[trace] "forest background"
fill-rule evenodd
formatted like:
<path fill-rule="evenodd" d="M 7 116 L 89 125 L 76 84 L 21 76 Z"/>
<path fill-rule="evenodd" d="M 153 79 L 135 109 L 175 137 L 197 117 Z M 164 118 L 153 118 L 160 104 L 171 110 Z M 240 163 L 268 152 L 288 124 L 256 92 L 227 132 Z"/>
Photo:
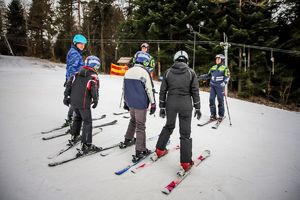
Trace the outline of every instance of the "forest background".
<path fill-rule="evenodd" d="M 89 39 L 84 56 L 92 54 L 100 57 L 102 61 L 101 73 L 109 73 L 110 63 L 115 63 L 121 57 L 132 57 L 140 48 L 141 43 L 146 42 L 150 44 L 150 53 L 156 60 L 155 74 L 158 77 L 172 65 L 175 52 L 179 50 L 184 50 L 188 52 L 190 59 L 189 63 L 198 75 L 208 72 L 210 66 L 214 65 L 215 54 L 224 53 L 224 42 L 228 42 L 228 66 L 231 72 L 229 87 L 229 95 L 244 99 L 291 110 L 300 111 L 300 17 L 300 1 L 296 0 L 198 0 L 194 1 L 180 0 L 159 0 L 155 1 L 143 0 L 92 0 L 88 1 L 78 0 L 33 0 L 29 2 L 25 0 L 12 0 L 8 2 L 0 1 L 0 54 L 37 57 L 59 62 L 65 62 L 66 56 L 72 42 L 73 36 L 77 33 L 82 33 Z M 202 88 L 208 89 L 209 82 L 200 82 Z M 187 23 L 193 28 L 187 28 Z"/>

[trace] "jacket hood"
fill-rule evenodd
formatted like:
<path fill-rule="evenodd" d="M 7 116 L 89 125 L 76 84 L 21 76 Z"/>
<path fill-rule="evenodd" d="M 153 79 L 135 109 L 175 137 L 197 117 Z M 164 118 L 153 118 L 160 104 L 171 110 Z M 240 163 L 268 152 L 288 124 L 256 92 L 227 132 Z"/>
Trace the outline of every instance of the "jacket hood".
<path fill-rule="evenodd" d="M 85 77 L 89 76 L 93 74 L 97 74 L 97 73 L 94 68 L 92 68 L 88 66 L 85 66 L 81 68 L 79 72 L 79 76 Z"/>
<path fill-rule="evenodd" d="M 181 74 L 186 72 L 189 68 L 189 67 L 186 63 L 180 62 L 175 62 L 171 68 L 170 69 L 171 72 L 177 74 Z"/>

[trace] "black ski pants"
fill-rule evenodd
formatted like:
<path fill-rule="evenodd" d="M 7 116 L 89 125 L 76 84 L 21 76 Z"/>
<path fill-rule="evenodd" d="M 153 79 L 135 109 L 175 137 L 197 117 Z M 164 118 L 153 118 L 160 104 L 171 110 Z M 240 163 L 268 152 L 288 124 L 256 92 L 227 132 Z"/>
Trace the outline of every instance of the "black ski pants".
<path fill-rule="evenodd" d="M 172 107 L 172 109 L 166 109 L 166 115 L 167 119 L 166 123 L 161 132 L 157 143 L 156 148 L 163 150 L 165 149 L 171 134 L 172 134 L 175 127 L 177 115 L 178 115 L 179 119 L 180 144 L 180 161 L 181 163 L 190 162 L 192 161 L 192 138 L 190 138 L 191 132 L 191 127 L 192 109 L 187 110 L 183 110 L 179 108 Z"/>
<path fill-rule="evenodd" d="M 74 108 L 74 118 L 71 131 L 71 134 L 75 136 L 79 136 L 80 134 L 81 127 L 83 121 L 82 136 L 81 142 L 87 144 L 92 144 L 92 117 L 91 110 L 89 109 L 80 109 Z"/>

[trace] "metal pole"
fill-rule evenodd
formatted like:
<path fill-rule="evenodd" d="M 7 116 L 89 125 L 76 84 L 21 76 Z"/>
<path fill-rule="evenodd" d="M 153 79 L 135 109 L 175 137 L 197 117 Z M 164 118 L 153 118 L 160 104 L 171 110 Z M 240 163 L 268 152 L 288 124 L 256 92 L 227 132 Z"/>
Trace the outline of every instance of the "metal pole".
<path fill-rule="evenodd" d="M 194 44 L 193 57 L 193 70 L 195 70 L 195 53 L 196 39 L 196 33 L 194 30 L 193 34 L 194 32 Z"/>

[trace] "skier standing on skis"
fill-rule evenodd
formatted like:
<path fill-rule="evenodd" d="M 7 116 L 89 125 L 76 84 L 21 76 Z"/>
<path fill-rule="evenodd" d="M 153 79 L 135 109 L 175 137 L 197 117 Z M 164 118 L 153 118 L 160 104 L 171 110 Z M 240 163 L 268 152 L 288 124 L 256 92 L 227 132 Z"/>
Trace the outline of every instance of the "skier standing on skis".
<path fill-rule="evenodd" d="M 85 65 L 83 60 L 82 53 L 84 49 L 87 42 L 87 40 L 84 36 L 80 34 L 76 34 L 73 38 L 73 43 L 67 55 L 66 62 L 66 81 L 65 79 L 64 88 L 66 85 L 68 80 Z M 69 110 L 67 116 L 66 122 L 64 125 L 66 126 L 71 125 L 72 120 L 73 116 L 73 109 L 71 105 L 69 108 Z"/>
<path fill-rule="evenodd" d="M 65 98 L 64 99 L 65 106 L 69 106 L 70 103 L 74 110 L 74 118 L 72 126 L 71 131 L 72 136 L 70 142 L 77 142 L 80 134 L 81 127 L 83 121 L 82 135 L 81 139 L 82 145 L 81 149 L 83 154 L 89 151 L 97 151 L 101 149 L 92 144 L 92 115 L 90 107 L 95 108 L 97 107 L 98 101 L 99 81 L 97 71 L 100 67 L 101 63 L 99 58 L 95 56 L 88 56 L 85 61 L 85 65 L 74 75 L 68 80 L 64 94 Z"/>
<path fill-rule="evenodd" d="M 129 69 L 126 73 L 124 77 L 123 89 L 124 99 L 124 109 L 130 111 L 130 117 L 131 117 L 125 136 L 124 142 L 120 142 L 120 148 L 125 148 L 130 145 L 136 143 L 136 152 L 133 158 L 133 162 L 137 162 L 137 161 L 147 155 L 151 152 L 146 148 L 146 135 L 145 131 L 146 127 L 145 125 L 146 121 L 147 107 L 148 109 L 150 103 L 150 115 L 155 113 L 156 107 L 155 99 L 154 94 L 154 89 L 152 83 L 151 77 L 149 73 L 145 67 L 146 63 L 150 63 L 150 57 L 146 57 L 142 54 L 139 54 L 136 58 L 134 66 Z M 136 142 L 134 136 L 134 135 L 136 132 Z"/>
<path fill-rule="evenodd" d="M 201 118 L 199 89 L 199 85 L 197 77 L 195 73 L 188 65 L 188 54 L 184 51 L 178 51 L 174 56 L 174 63 L 164 74 L 160 90 L 159 98 L 160 102 L 159 104 L 160 110 L 160 117 L 164 118 L 167 117 L 166 123 L 161 132 L 156 145 L 155 155 L 150 159 L 154 160 L 168 153 L 166 146 L 169 139 L 175 127 L 177 115 L 179 116 L 180 144 L 180 157 L 181 167 L 186 171 L 190 169 L 193 164 L 192 157 L 192 138 L 190 137 L 191 133 L 191 123 L 193 106 L 195 109 L 194 115 L 198 120 Z"/>
<path fill-rule="evenodd" d="M 147 69 L 149 73 L 152 73 L 154 70 L 155 66 L 155 62 L 153 57 L 148 53 L 149 51 L 149 44 L 147 43 L 143 43 L 141 46 L 141 51 L 136 52 L 133 59 L 133 64 L 138 63 L 142 64 Z"/>
<path fill-rule="evenodd" d="M 207 74 L 200 75 L 199 78 L 201 80 L 205 80 L 210 79 L 210 87 L 211 85 L 210 92 L 209 103 L 211 115 L 209 120 L 217 120 L 221 121 L 224 117 L 225 110 L 224 107 L 224 95 L 227 95 L 227 89 L 226 87 L 229 80 L 230 74 L 228 67 L 224 65 L 225 61 L 225 57 L 223 54 L 219 54 L 215 56 L 216 65 L 212 66 Z M 218 113 L 219 117 L 217 119 L 216 105 L 215 104 L 215 99 L 217 96 L 218 104 Z"/>

